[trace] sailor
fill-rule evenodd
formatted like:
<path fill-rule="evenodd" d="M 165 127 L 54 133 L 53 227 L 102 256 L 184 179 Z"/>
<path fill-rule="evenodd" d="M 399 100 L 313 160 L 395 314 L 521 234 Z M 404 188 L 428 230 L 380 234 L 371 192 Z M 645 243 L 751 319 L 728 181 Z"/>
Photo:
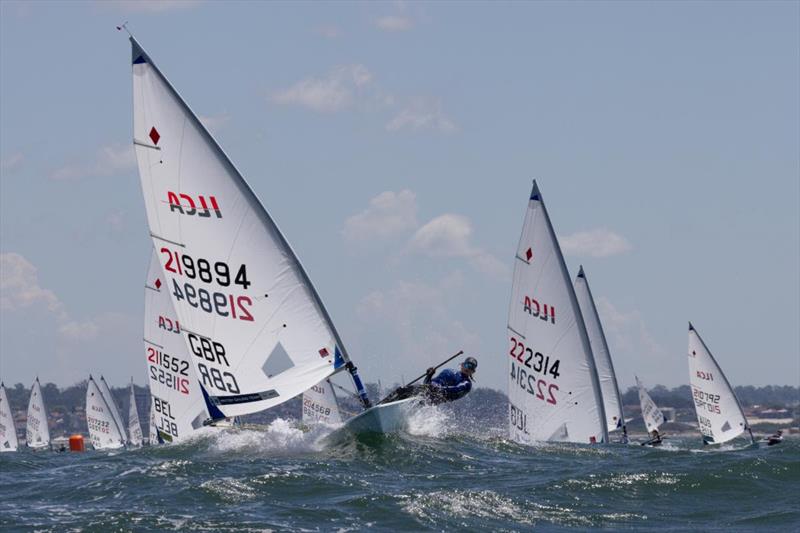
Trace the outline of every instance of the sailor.
<path fill-rule="evenodd" d="M 782 434 L 782 430 L 777 430 L 776 433 L 768 437 L 767 438 L 767 444 L 770 446 L 780 443 L 783 439 Z"/>
<path fill-rule="evenodd" d="M 643 446 L 647 445 L 652 446 L 657 446 L 662 444 L 663 440 L 662 436 L 656 428 L 650 433 L 651 439 L 640 444 Z"/>
<path fill-rule="evenodd" d="M 437 404 L 457 400 L 463 397 L 471 391 L 473 378 L 475 372 L 478 364 L 476 359 L 472 357 L 468 357 L 460 364 L 460 370 L 448 369 L 443 370 L 434 378 L 435 368 L 430 368 L 426 371 L 424 395 L 430 403 Z"/>

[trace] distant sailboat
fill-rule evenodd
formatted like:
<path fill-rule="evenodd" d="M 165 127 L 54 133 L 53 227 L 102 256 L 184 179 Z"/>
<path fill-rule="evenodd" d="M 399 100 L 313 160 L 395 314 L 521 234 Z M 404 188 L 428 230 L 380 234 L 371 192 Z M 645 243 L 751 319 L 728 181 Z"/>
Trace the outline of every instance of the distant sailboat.
<path fill-rule="evenodd" d="M 136 401 L 133 381 L 131 379 L 130 392 L 128 429 L 129 443 L 134 446 L 138 447 L 143 445 L 143 437 Z"/>
<path fill-rule="evenodd" d="M 47 413 L 43 398 L 39 381 L 37 377 L 31 389 L 31 394 L 29 402 L 27 414 L 26 435 L 26 446 L 36 450 L 50 447 L 50 435 L 47 418 Z"/>
<path fill-rule="evenodd" d="M 86 417 L 90 438 L 93 448 L 97 450 L 117 449 L 125 447 L 125 438 L 122 426 L 115 418 L 107 396 L 103 393 L 102 388 L 90 375 L 87 385 L 86 398 Z"/>
<path fill-rule="evenodd" d="M 657 406 L 650 396 L 638 377 L 639 376 L 635 376 L 641 408 L 641 412 L 648 434 L 654 436 L 653 441 L 648 441 L 642 444 L 655 444 L 661 440 L 657 432 L 661 425 L 667 421 L 662 412 Z"/>
<path fill-rule="evenodd" d="M 303 393 L 303 399 L 302 418 L 304 423 L 308 424 L 318 422 L 332 425 L 341 424 L 342 419 L 337 400 L 332 384 L 329 380 L 324 380 Z"/>
<path fill-rule="evenodd" d="M 163 291 L 171 296 L 174 311 L 191 358 L 209 416 L 206 423 L 265 410 L 297 396 L 338 371 L 349 370 L 364 406 L 370 406 L 366 392 L 319 296 L 283 234 L 225 153 L 132 36 L 134 142 L 149 228 L 162 274 Z M 162 364 L 165 379 L 177 378 L 177 371 Z"/>
<path fill-rule="evenodd" d="M 732 440 L 748 430 L 752 442 L 755 442 L 742 408 L 730 384 L 718 364 L 693 326 L 689 323 L 688 359 L 691 389 L 700 431 L 703 436 L 703 444 L 720 444 Z"/>
<path fill-rule="evenodd" d="M 127 442 L 128 438 L 125 425 L 119 410 L 111 392 L 110 388 L 102 375 L 101 376 L 99 381 L 97 384 L 108 406 L 108 408 L 115 421 L 120 433 L 123 443 Z"/>
<path fill-rule="evenodd" d="M 590 288 L 582 265 L 574 284 L 576 296 L 584 319 L 601 387 L 608 432 L 621 430 L 621 442 L 628 443 L 627 430 L 623 410 L 623 405 L 609 348 Z"/>
<path fill-rule="evenodd" d="M 608 442 L 608 431 L 602 393 L 589 338 L 570 277 L 540 192 L 534 180 L 516 256 L 507 332 L 509 344 L 506 357 L 509 362 L 510 435 L 516 442 L 527 443 L 535 441 L 561 441 L 583 443 Z"/>
<path fill-rule="evenodd" d="M 153 407 L 153 403 L 151 399 L 149 420 L 148 437 L 148 441 L 150 445 L 162 444 L 163 440 L 159 436 L 155 421 L 155 413 Z"/>
<path fill-rule="evenodd" d="M 17 451 L 18 447 L 18 440 L 12 411 L 8 401 L 6 389 L 3 383 L 0 383 L 0 452 L 8 452 Z"/>

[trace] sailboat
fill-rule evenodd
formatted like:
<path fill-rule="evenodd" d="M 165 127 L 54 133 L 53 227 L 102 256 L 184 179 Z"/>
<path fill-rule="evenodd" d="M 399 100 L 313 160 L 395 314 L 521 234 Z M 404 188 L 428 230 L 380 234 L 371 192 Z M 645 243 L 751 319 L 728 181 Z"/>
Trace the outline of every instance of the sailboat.
<path fill-rule="evenodd" d="M 635 376 L 641 408 L 641 412 L 647 431 L 648 435 L 654 435 L 654 439 L 641 444 L 646 445 L 657 445 L 661 443 L 661 438 L 657 432 L 661 425 L 666 422 L 666 418 L 654 402 L 637 376 Z"/>
<path fill-rule="evenodd" d="M 103 379 L 99 385 L 90 374 L 87 385 L 86 398 L 86 417 L 90 440 L 94 449 L 99 450 L 117 449 L 125 447 L 125 435 L 122 425 L 113 415 L 112 400 L 109 395 L 104 394 L 102 385 Z"/>
<path fill-rule="evenodd" d="M 364 409 L 372 407 L 365 389 L 321 299 L 289 243 L 235 166 L 132 35 L 134 143 L 150 233 L 161 272 L 162 289 L 169 295 L 198 381 L 208 414 L 207 423 L 265 410 L 288 400 L 338 372 L 348 370 Z M 386 403 L 378 412 L 394 414 L 399 411 Z"/>
<path fill-rule="evenodd" d="M 588 334 L 602 393 L 607 428 L 609 432 L 621 430 L 620 442 L 628 443 L 627 431 L 623 410 L 623 405 L 609 348 L 590 288 L 583 267 L 580 266 L 578 275 L 574 284 L 575 292 Z"/>
<path fill-rule="evenodd" d="M 338 401 L 332 383 L 327 379 L 313 386 L 303 393 L 302 419 L 305 424 L 318 423 L 322 423 L 330 425 L 338 425 L 342 423 L 342 416 L 340 411 Z"/>
<path fill-rule="evenodd" d="M 144 352 L 151 398 L 150 409 L 152 423 L 150 436 L 151 443 L 164 442 L 179 442 L 201 427 L 211 418 L 193 365 L 192 358 L 183 336 L 182 324 L 175 313 L 156 251 L 151 256 L 145 285 L 144 334 Z"/>
<path fill-rule="evenodd" d="M 706 345 L 690 322 L 689 324 L 688 358 L 691 389 L 700 431 L 703 437 L 703 444 L 719 444 L 727 442 L 747 431 L 754 444 L 755 440 L 747 422 L 745 415 L 732 387 Z"/>
<path fill-rule="evenodd" d="M 507 330 L 508 335 L 509 391 L 510 410 L 509 427 L 511 439 L 521 443 L 540 441 L 558 441 L 582 443 L 608 442 L 608 430 L 602 392 L 587 330 L 564 259 L 538 186 L 534 180 L 516 256 Z"/>
<path fill-rule="evenodd" d="M 128 429 L 129 443 L 133 446 L 138 447 L 143 445 L 143 437 L 136 401 L 133 381 L 131 378 L 130 391 L 130 395 L 128 417 Z"/>
<path fill-rule="evenodd" d="M 12 411 L 8 401 L 5 385 L 0 381 L 0 452 L 8 452 L 17 451 L 18 447 L 18 440 Z"/>
<path fill-rule="evenodd" d="M 125 425 L 119 410 L 111 392 L 110 388 L 102 375 L 101 376 L 98 385 L 99 389 L 103 396 L 107 405 L 107 407 L 113 417 L 122 439 L 123 443 L 127 442 L 128 438 Z"/>
<path fill-rule="evenodd" d="M 50 447 L 50 436 L 47 418 L 47 413 L 43 398 L 39 381 L 37 376 L 31 390 L 31 394 L 29 402 L 27 414 L 26 435 L 26 446 L 35 450 L 42 449 Z"/>
<path fill-rule="evenodd" d="M 159 435 L 158 431 L 156 427 L 155 416 L 155 412 L 153 408 L 153 403 L 151 399 L 150 413 L 149 417 L 148 438 L 148 443 L 151 445 L 163 444 L 163 440 Z"/>

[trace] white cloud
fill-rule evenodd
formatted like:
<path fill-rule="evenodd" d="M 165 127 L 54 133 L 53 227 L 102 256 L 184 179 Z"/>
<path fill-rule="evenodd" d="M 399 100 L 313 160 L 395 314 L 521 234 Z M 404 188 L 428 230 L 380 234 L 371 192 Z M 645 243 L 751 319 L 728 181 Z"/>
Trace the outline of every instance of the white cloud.
<path fill-rule="evenodd" d="M 330 24 L 319 27 L 315 30 L 317 34 L 329 39 L 334 39 L 339 37 L 343 34 L 337 26 Z"/>
<path fill-rule="evenodd" d="M 296 105 L 310 109 L 314 111 L 330 113 L 339 111 L 352 106 L 358 93 L 371 83 L 372 75 L 364 65 L 346 65 L 335 67 L 326 77 L 318 78 L 307 78 L 296 83 L 287 89 L 273 93 L 270 99 L 275 103 L 285 105 Z"/>
<path fill-rule="evenodd" d="M 194 8 L 201 4 L 201 0 L 118 0 L 110 2 L 106 0 L 96 2 L 97 5 L 107 8 L 112 8 L 120 10 L 124 12 L 139 13 L 158 13 L 177 10 Z"/>
<path fill-rule="evenodd" d="M 97 336 L 100 330 L 97 324 L 91 320 L 79 322 L 75 321 L 68 321 L 59 326 L 58 333 L 65 339 L 72 341 L 85 341 L 94 340 Z"/>
<path fill-rule="evenodd" d="M 90 177 L 104 177 L 116 175 L 134 170 L 136 166 L 136 159 L 132 145 L 124 145 L 117 143 L 100 148 L 93 159 L 88 161 L 67 164 L 53 171 L 50 177 L 55 180 L 69 180 Z"/>
<path fill-rule="evenodd" d="M 16 152 L 3 157 L 0 161 L 0 171 L 5 174 L 10 173 L 16 170 L 21 166 L 24 161 L 24 155 L 20 152 Z"/>
<path fill-rule="evenodd" d="M 229 122 L 231 116 L 224 112 L 223 114 L 211 116 L 198 115 L 198 118 L 203 125 L 212 133 L 217 133 L 221 130 L 223 126 Z"/>
<path fill-rule="evenodd" d="M 345 222 L 343 234 L 348 241 L 364 241 L 379 238 L 389 238 L 417 228 L 417 207 L 415 194 L 409 190 L 403 190 L 399 192 L 386 191 L 371 199 L 367 209 L 348 218 Z"/>
<path fill-rule="evenodd" d="M 472 227 L 468 218 L 461 215 L 451 214 L 444 214 L 435 218 L 417 230 L 409 243 L 409 249 L 414 252 L 433 257 L 466 258 L 477 271 L 500 279 L 508 276 L 508 267 L 490 254 L 472 243 Z"/>
<path fill-rule="evenodd" d="M 650 333 L 641 314 L 636 310 L 624 312 L 618 309 L 605 297 L 601 296 L 595 299 L 599 315 L 613 352 L 622 352 L 628 357 L 635 361 L 659 361 L 668 355 L 667 350 L 662 347 Z M 624 365 L 630 368 L 632 365 Z"/>
<path fill-rule="evenodd" d="M 414 25 L 412 19 L 404 15 L 389 15 L 375 19 L 374 23 L 376 27 L 384 31 L 393 32 L 397 32 L 406 31 L 412 29 Z"/>
<path fill-rule="evenodd" d="M 576 233 L 558 238 L 563 251 L 566 255 L 596 257 L 596 258 L 607 257 L 624 253 L 632 250 L 632 245 L 622 236 L 606 228 L 595 229 Z"/>
<path fill-rule="evenodd" d="M 20 254 L 11 252 L 0 254 L 0 310 L 8 312 L 18 311 L 34 307 L 42 307 L 49 312 L 61 317 L 66 317 L 64 307 L 62 303 L 53 291 L 40 287 L 36 267 Z"/>
<path fill-rule="evenodd" d="M 442 105 L 440 100 L 422 99 L 418 98 L 411 101 L 411 103 L 397 113 L 386 125 L 386 130 L 394 132 L 406 129 L 414 131 L 421 130 L 432 130 L 444 133 L 451 133 L 457 131 L 458 129 L 454 122 L 445 115 L 442 109 Z"/>

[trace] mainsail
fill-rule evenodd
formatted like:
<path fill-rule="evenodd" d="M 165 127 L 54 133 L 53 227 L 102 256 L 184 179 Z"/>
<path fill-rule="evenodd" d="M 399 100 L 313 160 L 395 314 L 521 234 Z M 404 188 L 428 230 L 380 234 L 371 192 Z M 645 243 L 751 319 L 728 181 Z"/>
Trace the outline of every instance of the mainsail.
<path fill-rule="evenodd" d="M 642 417 L 646 426 L 647 432 L 651 433 L 659 428 L 666 420 L 664 415 L 654 402 L 637 376 L 636 381 L 640 403 Z"/>
<path fill-rule="evenodd" d="M 309 389 L 303 393 L 303 405 L 302 418 L 304 423 L 308 423 L 321 422 L 327 424 L 340 424 L 342 419 L 337 400 L 330 380 L 324 380 Z"/>
<path fill-rule="evenodd" d="M 101 374 L 98 386 L 108 406 L 108 408 L 115 421 L 121 435 L 123 443 L 128 440 L 127 434 L 125 429 L 125 425 L 107 382 Z"/>
<path fill-rule="evenodd" d="M 534 181 L 516 256 L 508 323 L 510 426 L 511 438 L 522 443 L 546 440 L 586 443 L 595 442 L 609 442 L 601 390 L 587 332 L 566 266 L 539 189 Z"/>
<path fill-rule="evenodd" d="M 626 432 L 622 401 L 610 352 L 589 284 L 582 266 L 581 266 L 574 284 L 576 295 L 588 334 L 602 393 L 607 428 L 609 432 L 620 429 Z"/>
<path fill-rule="evenodd" d="M 86 417 L 89 434 L 92 445 L 96 450 L 122 448 L 125 444 L 125 439 L 122 428 L 114 417 L 112 408 L 108 399 L 101 390 L 102 385 L 98 385 L 90 375 L 87 386 L 86 399 Z"/>
<path fill-rule="evenodd" d="M 158 255 L 153 251 L 145 284 L 144 339 L 144 352 L 151 395 L 151 417 L 156 427 L 151 429 L 151 443 L 158 437 L 155 432 L 160 431 L 162 441 L 177 442 L 202 426 L 210 417 L 182 331 L 182 324 L 178 319 L 173 307 L 158 260 Z"/>
<path fill-rule="evenodd" d="M 129 443 L 135 446 L 141 446 L 143 443 L 143 437 L 136 401 L 133 381 L 131 381 L 130 388 L 130 392 L 128 429 Z"/>
<path fill-rule="evenodd" d="M 699 335 L 690 322 L 689 329 L 688 356 L 690 383 L 700 431 L 703 436 L 704 444 L 718 444 L 730 441 L 749 429 L 745 415 L 731 386 L 716 361 Z"/>
<path fill-rule="evenodd" d="M 212 420 L 262 411 L 298 395 L 345 366 L 353 371 L 344 347 L 316 291 L 282 233 L 228 157 L 132 36 L 134 140 L 149 228 L 164 277 L 164 290 L 169 293 L 189 349 Z M 368 404 L 365 391 L 353 375 L 363 403 Z"/>
<path fill-rule="evenodd" d="M 29 402 L 27 414 L 26 435 L 26 445 L 30 448 L 38 449 L 42 448 L 46 448 L 50 446 L 50 436 L 45 405 L 43 399 L 39 381 L 37 377 L 31 389 L 31 394 Z"/>
<path fill-rule="evenodd" d="M 5 452 L 16 451 L 18 447 L 18 441 L 12 411 L 9 405 L 5 386 L 0 382 L 0 452 Z"/>

